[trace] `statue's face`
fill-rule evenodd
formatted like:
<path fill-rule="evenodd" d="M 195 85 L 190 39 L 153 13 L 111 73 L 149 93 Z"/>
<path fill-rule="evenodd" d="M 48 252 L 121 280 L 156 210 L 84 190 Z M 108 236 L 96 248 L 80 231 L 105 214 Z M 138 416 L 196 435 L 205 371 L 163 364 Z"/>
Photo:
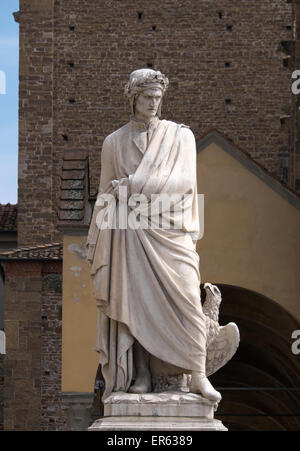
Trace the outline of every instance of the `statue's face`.
<path fill-rule="evenodd" d="M 135 107 L 135 118 L 142 120 L 148 120 L 156 116 L 160 103 L 162 99 L 162 93 L 161 89 L 157 88 L 149 88 L 140 93 L 136 100 Z"/>

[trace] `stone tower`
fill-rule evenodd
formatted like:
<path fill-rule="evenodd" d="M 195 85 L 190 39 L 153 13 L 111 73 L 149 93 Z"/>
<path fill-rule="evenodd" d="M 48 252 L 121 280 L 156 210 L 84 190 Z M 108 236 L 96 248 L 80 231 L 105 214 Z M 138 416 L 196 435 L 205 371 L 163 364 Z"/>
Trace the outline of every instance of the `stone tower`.
<path fill-rule="evenodd" d="M 163 115 L 172 120 L 190 125 L 197 139 L 212 129 L 216 129 L 248 153 L 268 171 L 293 188 L 299 188 L 299 163 L 296 158 L 297 137 L 294 132 L 298 115 L 291 89 L 291 74 L 295 66 L 297 2 L 282 0 L 215 1 L 199 0 L 152 2 L 131 0 L 121 1 L 73 0 L 66 2 L 55 0 L 20 0 L 20 11 L 14 15 L 20 26 L 20 106 L 19 139 L 19 244 L 24 245 L 54 242 L 61 238 L 57 226 L 58 220 L 82 221 L 81 195 L 75 192 L 80 183 L 80 173 L 72 166 L 75 182 L 68 180 L 64 184 L 75 191 L 72 199 L 60 198 L 60 172 L 63 152 L 67 150 L 88 151 L 90 160 L 90 197 L 96 196 L 99 177 L 101 145 L 105 136 L 128 120 L 129 111 L 126 102 L 120 102 L 124 84 L 133 69 L 145 67 L 157 68 L 169 76 L 171 83 L 164 105 Z"/>

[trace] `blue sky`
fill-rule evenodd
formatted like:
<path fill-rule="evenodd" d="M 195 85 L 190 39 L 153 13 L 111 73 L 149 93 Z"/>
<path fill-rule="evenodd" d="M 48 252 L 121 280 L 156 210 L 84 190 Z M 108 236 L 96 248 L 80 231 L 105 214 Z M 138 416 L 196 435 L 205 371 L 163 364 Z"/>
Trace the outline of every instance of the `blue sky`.
<path fill-rule="evenodd" d="M 19 26 L 14 20 L 12 13 L 19 10 L 19 0 L 1 0 L 0 3 L 0 203 L 17 203 L 17 168 L 18 146 L 18 76 Z M 3 73 L 5 74 L 6 84 L 6 94 L 2 94 L 3 84 L 1 86 L 1 79 L 3 79 Z"/>

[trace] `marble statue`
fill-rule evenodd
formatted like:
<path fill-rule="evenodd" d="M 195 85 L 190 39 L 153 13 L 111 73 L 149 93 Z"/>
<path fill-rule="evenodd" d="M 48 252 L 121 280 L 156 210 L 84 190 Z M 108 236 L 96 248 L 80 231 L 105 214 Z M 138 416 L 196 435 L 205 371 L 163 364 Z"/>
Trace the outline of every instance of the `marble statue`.
<path fill-rule="evenodd" d="M 131 108 L 131 117 L 128 123 L 104 139 L 101 157 L 101 174 L 98 197 L 94 210 L 87 240 L 88 251 L 87 257 L 90 264 L 95 296 L 99 312 L 96 349 L 99 353 L 105 384 L 104 400 L 114 392 L 125 392 L 139 394 L 182 388 L 187 391 L 200 394 L 208 400 L 218 403 L 222 397 L 213 387 L 207 377 L 226 363 L 236 351 L 239 340 L 238 328 L 233 322 L 222 328 L 218 322 L 218 313 L 221 297 L 218 287 L 205 283 L 206 301 L 202 309 L 200 287 L 199 257 L 196 251 L 196 242 L 200 235 L 199 223 L 196 170 L 196 148 L 194 135 L 188 126 L 160 119 L 163 96 L 168 86 L 168 80 L 161 72 L 150 69 L 142 69 L 132 72 L 125 89 Z M 173 208 L 163 210 L 164 218 L 168 219 L 172 227 L 120 227 L 121 203 L 129 204 L 129 214 L 137 204 L 136 199 L 146 199 L 146 206 L 139 210 L 148 225 L 149 205 L 153 195 L 171 196 L 175 193 L 179 195 L 172 204 Z M 108 208 L 107 195 L 115 201 L 110 206 L 110 226 L 102 226 L 108 215 L 102 212 Z M 179 221 L 176 213 L 180 212 L 184 219 Z"/>

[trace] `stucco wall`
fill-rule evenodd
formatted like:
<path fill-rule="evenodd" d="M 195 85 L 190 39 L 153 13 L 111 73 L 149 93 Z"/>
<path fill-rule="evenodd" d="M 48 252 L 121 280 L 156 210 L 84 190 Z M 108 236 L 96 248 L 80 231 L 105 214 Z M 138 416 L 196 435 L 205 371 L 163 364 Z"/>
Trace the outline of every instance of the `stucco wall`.
<path fill-rule="evenodd" d="M 92 288 L 89 272 L 89 268 L 84 259 L 83 249 L 83 245 L 85 237 L 79 236 L 73 236 L 65 235 L 64 240 L 63 279 L 63 297 L 62 362 L 62 392 L 93 392 L 95 379 L 98 365 L 98 355 L 94 349 L 95 343 L 95 338 L 97 314 L 97 310 L 95 301 L 93 297 Z"/>
<path fill-rule="evenodd" d="M 205 224 L 204 237 L 198 243 L 197 249 L 200 256 L 200 270 L 203 282 L 207 281 L 234 285 L 253 290 L 266 296 L 277 302 L 297 318 L 300 319 L 300 305 L 299 301 L 300 283 L 299 275 L 300 265 L 300 212 L 238 161 L 215 144 L 212 144 L 198 154 L 198 192 L 205 195 L 204 211 L 205 215 Z"/>

